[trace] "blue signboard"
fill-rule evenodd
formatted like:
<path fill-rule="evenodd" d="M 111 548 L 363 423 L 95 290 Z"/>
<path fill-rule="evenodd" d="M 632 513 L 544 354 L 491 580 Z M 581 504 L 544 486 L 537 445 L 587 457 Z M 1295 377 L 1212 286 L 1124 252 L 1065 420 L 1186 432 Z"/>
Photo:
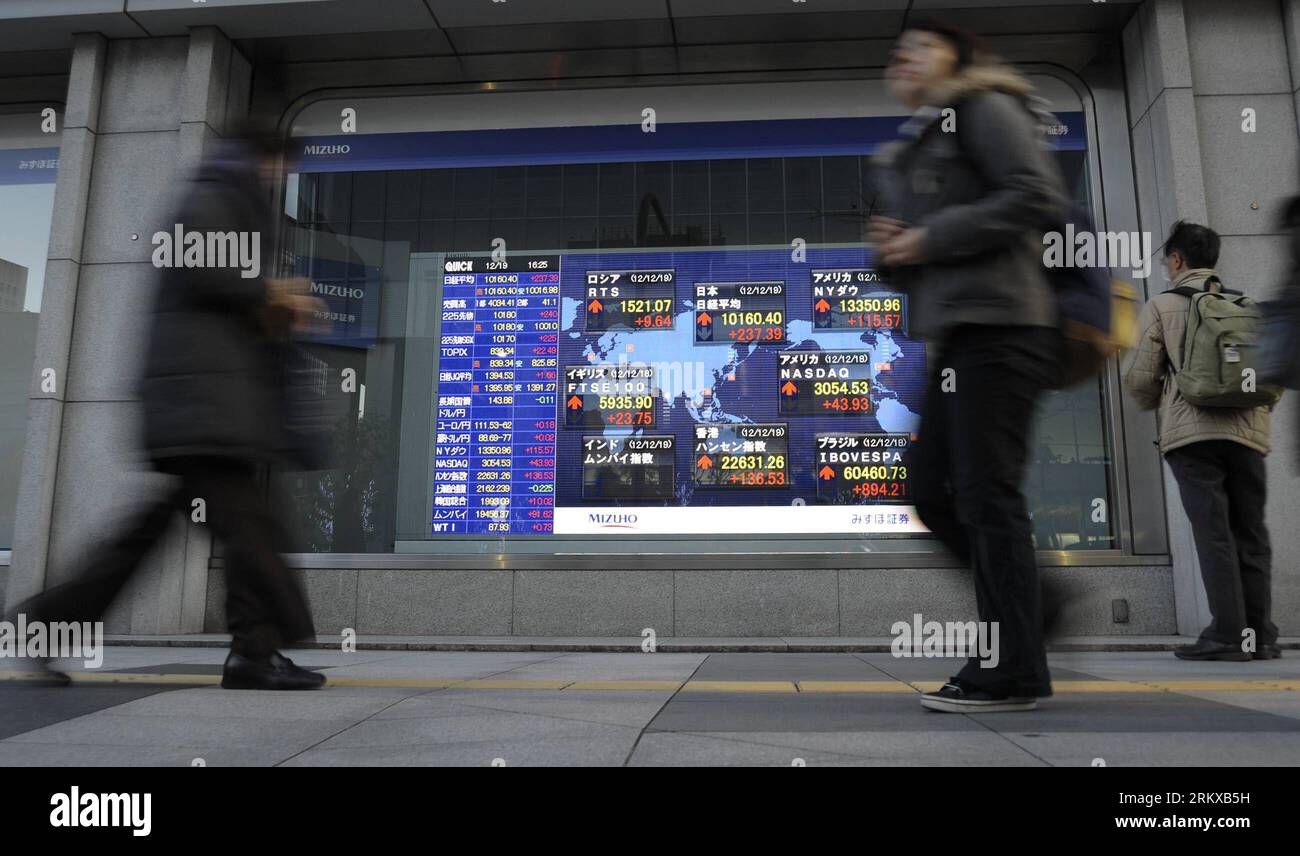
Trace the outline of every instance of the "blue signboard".
<path fill-rule="evenodd" d="M 908 118 L 896 116 L 658 124 L 654 133 L 644 133 L 638 124 L 617 125 L 315 136 L 291 141 L 297 172 L 311 173 L 545 164 L 851 155 L 869 154 L 882 144 L 896 138 L 899 126 Z M 1084 150 L 1085 128 L 1081 112 L 1064 112 L 1050 138 L 1057 150 Z"/>
<path fill-rule="evenodd" d="M 43 148 L 0 149 L 0 185 L 32 184 L 55 183 L 59 162 L 59 149 L 55 147 Z"/>

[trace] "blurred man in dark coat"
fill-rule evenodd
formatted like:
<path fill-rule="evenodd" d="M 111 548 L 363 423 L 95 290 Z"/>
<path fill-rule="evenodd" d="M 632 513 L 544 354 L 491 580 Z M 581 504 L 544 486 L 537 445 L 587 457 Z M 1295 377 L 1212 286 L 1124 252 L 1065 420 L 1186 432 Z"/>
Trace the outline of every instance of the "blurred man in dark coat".
<path fill-rule="evenodd" d="M 90 564 L 68 582 L 53 587 L 16 608 L 31 621 L 91 621 L 99 619 L 151 549 L 162 538 L 174 514 L 203 510 L 200 516 L 224 546 L 228 626 L 233 638 L 221 685 L 238 689 L 310 689 L 322 686 L 324 677 L 295 665 L 277 650 L 314 633 L 310 610 L 300 584 L 278 552 L 285 547 L 285 532 L 272 510 L 259 476 L 264 465 L 293 462 L 295 446 L 287 427 L 282 344 L 292 330 L 311 326 L 321 302 L 306 295 L 306 280 L 271 279 L 241 263 L 238 240 L 244 241 L 243 263 L 251 257 L 270 262 L 273 221 L 268 185 L 276 167 L 275 145 L 251 136 L 222 142 L 219 155 L 208 159 L 185 191 L 176 218 L 176 234 L 220 235 L 201 246 L 173 246 L 156 296 L 142 386 L 145 450 L 155 469 L 180 477 L 176 487 L 128 522 L 120 536 L 90 549 Z M 203 256 L 199 266 L 184 267 L 186 250 L 201 255 L 224 241 L 230 250 L 225 259 Z M 167 254 L 155 250 L 155 266 Z"/>

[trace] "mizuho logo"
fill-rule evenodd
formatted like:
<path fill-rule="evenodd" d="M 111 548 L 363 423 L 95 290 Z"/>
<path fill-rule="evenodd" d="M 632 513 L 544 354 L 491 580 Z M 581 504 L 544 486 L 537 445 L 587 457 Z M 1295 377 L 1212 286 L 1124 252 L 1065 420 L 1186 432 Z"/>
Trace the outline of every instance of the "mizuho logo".
<path fill-rule="evenodd" d="M 311 293 L 323 296 L 331 296 L 344 297 L 354 299 L 364 299 L 365 293 L 363 289 L 343 286 L 322 284 L 313 282 L 310 289 Z"/>
<path fill-rule="evenodd" d="M 344 144 L 332 144 L 330 145 L 306 145 L 304 148 L 304 155 L 325 155 L 346 154 L 350 153 L 350 145 Z"/>
<path fill-rule="evenodd" d="M 589 521 L 594 524 L 604 527 L 623 528 L 630 528 L 634 527 L 638 520 L 638 515 L 631 513 L 616 514 L 610 513 L 589 513 Z"/>

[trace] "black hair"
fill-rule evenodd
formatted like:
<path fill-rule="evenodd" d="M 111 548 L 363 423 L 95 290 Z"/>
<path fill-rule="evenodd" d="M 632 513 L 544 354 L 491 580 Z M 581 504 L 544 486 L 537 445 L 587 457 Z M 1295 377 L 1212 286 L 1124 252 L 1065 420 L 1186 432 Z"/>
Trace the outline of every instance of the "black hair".
<path fill-rule="evenodd" d="M 1180 253 L 1189 268 L 1213 268 L 1217 263 L 1220 252 L 1220 236 L 1210 228 L 1183 220 L 1175 223 L 1165 244 L 1164 255 L 1167 257 L 1176 251 Z"/>
<path fill-rule="evenodd" d="M 941 18 L 933 16 L 925 16 L 906 22 L 902 31 L 920 31 L 939 35 L 951 44 L 957 53 L 957 68 L 961 69 L 973 63 L 984 52 L 981 40 L 972 32 Z"/>

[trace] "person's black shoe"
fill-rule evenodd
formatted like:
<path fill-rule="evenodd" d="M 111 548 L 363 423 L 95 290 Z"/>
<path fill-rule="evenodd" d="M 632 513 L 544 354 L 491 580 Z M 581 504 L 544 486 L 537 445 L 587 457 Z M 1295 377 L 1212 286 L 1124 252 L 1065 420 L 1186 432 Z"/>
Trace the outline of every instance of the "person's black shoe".
<path fill-rule="evenodd" d="M 983 690 L 955 676 L 938 691 L 924 694 L 921 699 L 923 707 L 940 712 L 975 713 L 1029 711 L 1037 708 L 1036 698 L 999 695 Z"/>
<path fill-rule="evenodd" d="M 324 675 L 296 666 L 291 660 L 275 651 L 266 660 L 256 661 L 231 652 L 224 665 L 221 687 L 228 689 L 285 690 L 308 690 L 321 688 L 326 680 Z"/>
<path fill-rule="evenodd" d="M 1193 644 L 1176 647 L 1173 652 L 1178 659 L 1202 661 L 1213 660 L 1232 661 L 1237 662 L 1248 661 L 1252 659 L 1251 653 L 1241 649 L 1240 645 L 1221 643 L 1202 638 Z"/>
<path fill-rule="evenodd" d="M 1253 660 L 1263 660 L 1276 659 L 1282 657 L 1282 650 L 1279 645 L 1270 643 L 1265 643 L 1252 653 Z"/>

